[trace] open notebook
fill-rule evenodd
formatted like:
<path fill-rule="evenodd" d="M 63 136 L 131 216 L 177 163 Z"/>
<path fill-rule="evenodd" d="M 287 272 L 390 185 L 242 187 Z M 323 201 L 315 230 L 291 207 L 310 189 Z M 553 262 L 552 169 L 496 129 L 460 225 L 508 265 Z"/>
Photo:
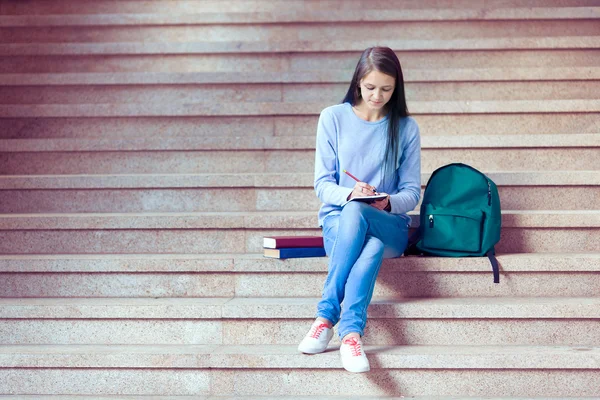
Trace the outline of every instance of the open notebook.
<path fill-rule="evenodd" d="M 357 201 L 361 202 L 370 203 L 376 200 L 380 200 L 385 198 L 389 195 L 385 193 L 378 193 L 377 195 L 360 197 L 355 197 L 347 201 L 342 204 L 342 207 L 352 201 Z"/>

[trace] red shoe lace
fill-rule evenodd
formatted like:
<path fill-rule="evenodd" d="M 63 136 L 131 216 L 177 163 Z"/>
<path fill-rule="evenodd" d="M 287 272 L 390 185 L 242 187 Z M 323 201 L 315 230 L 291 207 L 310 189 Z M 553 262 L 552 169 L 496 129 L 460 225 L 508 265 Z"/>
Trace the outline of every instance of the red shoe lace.
<path fill-rule="evenodd" d="M 361 350 L 361 345 L 356 338 L 352 337 L 344 341 L 343 343 L 349 346 L 351 351 L 352 356 L 360 356 L 362 355 Z"/>
<path fill-rule="evenodd" d="M 325 328 L 328 328 L 327 324 L 321 323 L 323 324 L 313 326 L 311 330 L 308 335 L 313 338 L 318 339 L 320 335 Z"/>

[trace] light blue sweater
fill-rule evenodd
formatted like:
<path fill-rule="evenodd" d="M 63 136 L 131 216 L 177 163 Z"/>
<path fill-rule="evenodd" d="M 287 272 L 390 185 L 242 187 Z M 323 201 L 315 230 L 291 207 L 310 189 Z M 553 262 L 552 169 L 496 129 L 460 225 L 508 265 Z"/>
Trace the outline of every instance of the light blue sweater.
<path fill-rule="evenodd" d="M 405 214 L 415 208 L 420 198 L 421 173 L 420 152 L 420 135 L 418 125 L 412 117 L 402 118 L 400 122 L 400 143 L 395 174 L 383 184 L 383 162 L 387 138 L 388 116 L 376 122 L 368 122 L 358 117 L 353 111 L 349 102 L 325 108 L 320 114 L 317 131 L 314 187 L 317 195 L 323 204 L 319 210 L 318 219 L 319 227 L 326 216 L 340 213 L 342 204 L 346 201 L 356 182 L 344 173 L 344 169 L 362 181 L 374 186 L 378 192 L 390 193 L 391 213 L 398 214 Z"/>

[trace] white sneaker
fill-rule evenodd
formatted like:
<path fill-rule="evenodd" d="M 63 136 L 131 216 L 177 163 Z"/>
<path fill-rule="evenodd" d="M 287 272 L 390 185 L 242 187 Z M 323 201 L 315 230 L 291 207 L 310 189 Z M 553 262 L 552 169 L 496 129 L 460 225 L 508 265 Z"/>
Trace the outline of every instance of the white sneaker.
<path fill-rule="evenodd" d="M 357 373 L 370 371 L 370 365 L 362 347 L 362 341 L 351 336 L 351 338 L 344 340 L 340 348 L 340 354 L 343 367 L 348 371 Z"/>
<path fill-rule="evenodd" d="M 299 345 L 298 350 L 303 353 L 310 354 L 316 354 L 325 351 L 333 335 L 333 328 L 328 328 L 327 324 L 323 323 L 319 321 L 315 321 L 307 334 Z"/>

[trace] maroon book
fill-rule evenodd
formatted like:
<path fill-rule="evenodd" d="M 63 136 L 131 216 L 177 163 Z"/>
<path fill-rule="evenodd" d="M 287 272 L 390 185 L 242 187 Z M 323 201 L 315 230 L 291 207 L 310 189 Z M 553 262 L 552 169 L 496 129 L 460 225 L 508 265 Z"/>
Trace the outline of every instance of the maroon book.
<path fill-rule="evenodd" d="M 263 237 L 263 247 L 272 249 L 289 248 L 297 248 L 320 247 L 324 247 L 323 242 L 323 238 L 320 236 L 274 236 L 270 237 Z"/>

